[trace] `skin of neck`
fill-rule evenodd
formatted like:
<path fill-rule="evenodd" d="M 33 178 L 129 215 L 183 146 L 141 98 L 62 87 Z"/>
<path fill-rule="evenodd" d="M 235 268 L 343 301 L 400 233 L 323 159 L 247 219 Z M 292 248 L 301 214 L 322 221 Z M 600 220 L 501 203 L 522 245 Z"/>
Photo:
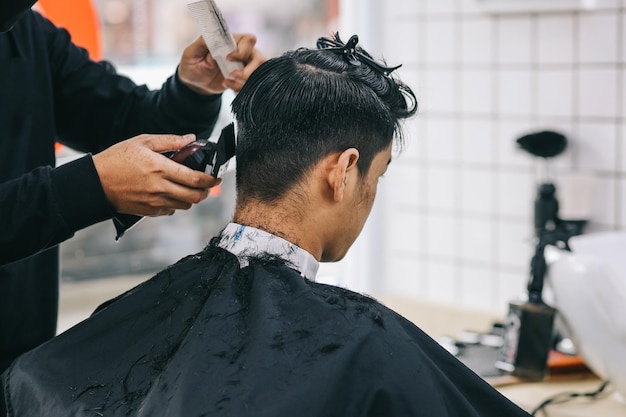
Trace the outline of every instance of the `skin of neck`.
<path fill-rule="evenodd" d="M 266 202 L 251 197 L 245 198 L 245 203 L 238 197 L 233 222 L 257 228 L 280 237 L 311 253 L 319 261 L 325 261 L 325 255 L 335 238 L 336 231 L 340 226 L 342 215 L 350 203 L 349 198 L 357 185 L 358 173 L 356 165 L 359 155 L 357 149 L 349 149 L 343 152 L 329 155 L 312 168 L 308 174 L 278 200 Z"/>

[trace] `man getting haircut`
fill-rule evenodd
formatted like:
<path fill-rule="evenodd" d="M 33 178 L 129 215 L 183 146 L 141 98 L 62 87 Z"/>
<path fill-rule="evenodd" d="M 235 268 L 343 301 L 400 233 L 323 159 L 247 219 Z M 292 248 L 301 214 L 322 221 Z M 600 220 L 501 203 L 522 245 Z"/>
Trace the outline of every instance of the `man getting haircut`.
<path fill-rule="evenodd" d="M 320 261 L 341 260 L 362 229 L 374 201 L 378 180 L 386 172 L 394 145 L 401 145 L 401 122 L 416 113 L 416 96 L 392 71 L 358 46 L 356 35 L 345 44 L 337 36 L 320 39 L 317 49 L 296 49 L 264 63 L 251 76 L 232 104 L 237 126 L 237 201 L 233 220 L 200 253 L 186 257 L 135 288 L 101 306 L 90 318 L 16 360 L 1 378 L 8 417 L 44 416 L 154 416 L 177 417 L 222 416 L 234 417 L 459 416 L 529 416 L 496 391 L 413 324 L 371 298 L 341 288 L 314 282 Z"/>

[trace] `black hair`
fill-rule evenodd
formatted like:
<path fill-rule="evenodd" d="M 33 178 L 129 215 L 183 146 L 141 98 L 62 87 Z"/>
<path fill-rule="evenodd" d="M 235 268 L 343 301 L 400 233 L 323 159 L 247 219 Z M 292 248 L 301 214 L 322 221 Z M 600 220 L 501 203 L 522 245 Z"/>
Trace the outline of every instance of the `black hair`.
<path fill-rule="evenodd" d="M 401 144 L 402 139 L 400 120 L 416 114 L 417 104 L 415 96 L 409 87 L 397 79 L 364 62 L 351 62 L 340 53 L 332 50 L 300 48 L 269 60 L 255 70 L 231 105 L 237 121 L 238 132 L 236 177 L 239 199 L 254 197 L 266 202 L 276 201 L 297 183 L 316 163 L 329 154 L 352 148 L 358 149 L 360 154 L 357 166 L 361 175 L 366 175 L 375 155 L 388 147 L 396 137 Z M 367 53 L 358 47 L 360 53 Z"/>

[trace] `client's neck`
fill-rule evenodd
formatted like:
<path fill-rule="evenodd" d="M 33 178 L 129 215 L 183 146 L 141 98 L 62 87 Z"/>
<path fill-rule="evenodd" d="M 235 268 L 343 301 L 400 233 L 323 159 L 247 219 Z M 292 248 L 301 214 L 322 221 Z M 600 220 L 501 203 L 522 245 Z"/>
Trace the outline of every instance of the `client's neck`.
<path fill-rule="evenodd" d="M 243 205 L 237 205 L 232 221 L 239 224 L 254 227 L 280 237 L 306 250 L 319 260 L 321 254 L 311 242 L 308 232 L 309 230 L 301 210 L 288 210 L 284 208 L 282 204 L 265 204 L 256 202 Z"/>

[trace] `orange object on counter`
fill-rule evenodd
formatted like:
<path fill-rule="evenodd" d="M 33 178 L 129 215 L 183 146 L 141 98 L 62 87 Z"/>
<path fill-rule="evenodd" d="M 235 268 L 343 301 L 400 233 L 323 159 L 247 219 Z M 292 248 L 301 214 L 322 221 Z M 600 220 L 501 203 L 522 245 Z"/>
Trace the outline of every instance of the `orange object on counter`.
<path fill-rule="evenodd" d="M 550 350 L 547 362 L 549 375 L 560 375 L 574 373 L 591 373 L 591 370 L 586 365 L 580 356 L 574 355 L 568 355 L 554 350 Z"/>

